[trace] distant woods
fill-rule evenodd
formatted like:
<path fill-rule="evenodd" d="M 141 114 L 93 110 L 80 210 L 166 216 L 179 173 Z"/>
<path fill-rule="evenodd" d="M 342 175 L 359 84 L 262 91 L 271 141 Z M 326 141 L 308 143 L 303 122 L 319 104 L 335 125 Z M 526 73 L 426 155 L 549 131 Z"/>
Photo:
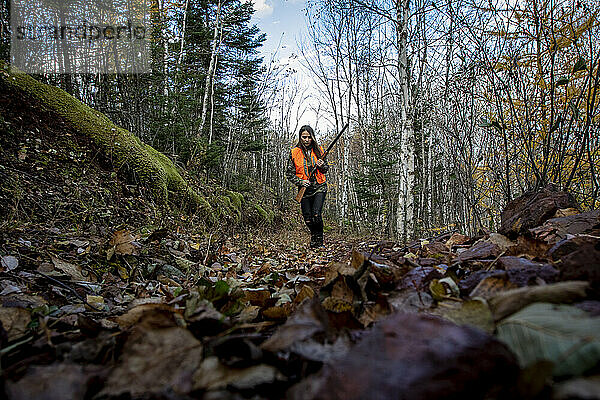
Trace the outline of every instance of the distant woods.
<path fill-rule="evenodd" d="M 584 208 L 597 208 L 600 185 L 600 137 L 599 133 L 600 48 L 599 3 L 595 1 L 532 1 L 528 2 L 399 0 L 374 2 L 361 0 L 311 1 L 308 18 L 309 35 L 303 46 L 306 63 L 322 89 L 324 106 L 339 127 L 342 121 L 351 120 L 353 132 L 337 148 L 331 177 L 336 182 L 334 209 L 349 226 L 369 226 L 373 231 L 402 237 L 456 229 L 473 232 L 481 228 L 497 229 L 500 211 L 509 200 L 527 191 L 554 183 L 573 192 Z"/>
<path fill-rule="evenodd" d="M 328 216 L 344 229 L 404 238 L 450 230 L 473 232 L 481 228 L 498 229 L 499 212 L 509 200 L 524 192 L 553 183 L 572 191 L 584 208 L 598 208 L 600 184 L 599 96 L 600 82 L 600 30 L 597 1 L 526 1 L 523 8 L 515 2 L 479 0 L 442 2 L 419 0 L 315 0 L 308 2 L 306 16 L 298 16 L 298 23 L 305 23 L 308 31 L 297 55 L 320 89 L 307 92 L 297 71 L 276 60 L 263 60 L 258 52 L 265 36 L 251 23 L 252 3 L 236 0 L 155 0 L 152 4 L 152 74 L 133 75 L 52 75 L 37 77 L 65 89 L 173 159 L 180 166 L 204 179 L 213 179 L 236 190 L 269 190 L 280 206 L 286 206 L 294 195 L 283 173 L 289 150 L 297 139 L 297 129 L 304 122 L 316 125 L 318 137 L 325 146 L 333 133 L 327 124 L 339 129 L 350 120 L 350 127 L 330 156 Z M 8 58 L 8 1 L 2 0 L 0 56 Z M 308 107 L 318 116 L 318 121 L 305 121 Z"/>

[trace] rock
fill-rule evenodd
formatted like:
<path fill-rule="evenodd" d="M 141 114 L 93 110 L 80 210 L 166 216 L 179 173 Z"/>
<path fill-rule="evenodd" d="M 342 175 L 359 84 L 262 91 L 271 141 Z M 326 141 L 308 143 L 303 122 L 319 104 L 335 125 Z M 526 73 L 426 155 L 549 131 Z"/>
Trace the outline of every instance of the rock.
<path fill-rule="evenodd" d="M 573 252 L 586 245 L 596 245 L 600 242 L 600 238 L 594 236 L 586 235 L 578 235 L 580 236 L 568 237 L 559 241 L 548 251 L 548 255 L 550 256 L 552 260 L 556 261 L 565 256 Z"/>
<path fill-rule="evenodd" d="M 560 269 L 560 280 L 586 280 L 590 282 L 593 294 L 596 298 L 600 298 L 600 244 L 593 245 L 589 244 L 583 246 L 578 250 L 561 258 Z"/>
<path fill-rule="evenodd" d="M 554 216 L 557 210 L 565 208 L 579 208 L 573 196 L 567 192 L 559 191 L 557 187 L 551 184 L 539 191 L 526 193 L 508 203 L 501 215 L 501 226 L 499 232 L 510 238 L 526 233 L 531 229 L 541 225 L 546 221 Z"/>
<path fill-rule="evenodd" d="M 301 399 L 377 399 L 400 398 L 414 399 L 445 398 L 479 399 L 493 393 L 493 398 L 508 398 L 507 389 L 514 385 L 518 371 L 515 358 L 505 346 L 483 331 L 466 326 L 459 326 L 434 316 L 398 313 L 375 325 L 369 333 L 338 362 L 326 365 L 320 374 L 323 378 L 317 388 L 311 387 L 317 393 L 310 393 L 307 389 Z"/>
<path fill-rule="evenodd" d="M 481 281 L 488 277 L 497 276 L 505 276 L 505 273 L 502 271 L 490 270 L 492 271 L 480 270 L 472 273 L 467 276 L 459 281 L 458 285 L 462 296 L 466 296 L 470 294 Z"/>
<path fill-rule="evenodd" d="M 534 238 L 543 240 L 549 243 L 554 244 L 561 240 L 568 238 L 569 235 L 574 235 L 590 233 L 595 234 L 600 233 L 600 210 L 594 210 L 564 217 L 550 219 L 541 226 L 530 229 L 529 231 Z"/>
<path fill-rule="evenodd" d="M 506 256 L 505 257 L 501 257 L 496 265 L 498 269 L 505 270 L 511 282 L 520 287 L 536 285 L 542 283 L 553 283 L 557 281 L 560 272 L 550 264 L 540 263 L 534 262 L 522 257 Z"/>
<path fill-rule="evenodd" d="M 460 253 L 455 262 L 461 263 L 467 261 L 473 260 L 492 259 L 500 255 L 503 251 L 500 246 L 488 240 L 484 240 L 478 242 L 468 249 Z"/>

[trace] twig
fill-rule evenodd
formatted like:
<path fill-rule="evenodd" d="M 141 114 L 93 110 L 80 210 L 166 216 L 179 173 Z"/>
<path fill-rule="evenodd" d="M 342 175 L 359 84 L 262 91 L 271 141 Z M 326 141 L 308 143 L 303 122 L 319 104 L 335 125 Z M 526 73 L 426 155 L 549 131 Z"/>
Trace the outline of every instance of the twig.
<path fill-rule="evenodd" d="M 97 311 L 102 312 L 103 310 L 97 308 L 89 303 L 80 295 L 75 290 L 59 280 L 58 280 L 47 275 L 36 270 L 31 271 L 33 272 L 44 277 L 49 280 L 61 286 L 66 289 L 67 289 L 71 292 L 85 304 L 87 305 L 91 308 Z"/>
<path fill-rule="evenodd" d="M 496 258 L 486 269 L 486 271 L 490 271 L 495 264 L 499 259 L 501 257 L 506 253 L 506 250 L 505 250 L 498 256 Z"/>
<path fill-rule="evenodd" d="M 204 259 L 203 264 L 206 265 L 207 260 L 209 256 L 210 248 L 211 241 L 213 233 L 212 232 L 209 236 L 207 247 L 206 255 Z"/>

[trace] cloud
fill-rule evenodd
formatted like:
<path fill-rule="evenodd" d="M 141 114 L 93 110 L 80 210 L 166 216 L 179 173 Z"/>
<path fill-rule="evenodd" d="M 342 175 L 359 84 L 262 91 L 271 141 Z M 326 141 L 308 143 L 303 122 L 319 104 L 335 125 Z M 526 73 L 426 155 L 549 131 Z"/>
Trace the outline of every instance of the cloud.
<path fill-rule="evenodd" d="M 252 0 L 253 5 L 257 15 L 258 17 L 269 15 L 273 12 L 273 6 L 267 3 L 267 0 Z"/>

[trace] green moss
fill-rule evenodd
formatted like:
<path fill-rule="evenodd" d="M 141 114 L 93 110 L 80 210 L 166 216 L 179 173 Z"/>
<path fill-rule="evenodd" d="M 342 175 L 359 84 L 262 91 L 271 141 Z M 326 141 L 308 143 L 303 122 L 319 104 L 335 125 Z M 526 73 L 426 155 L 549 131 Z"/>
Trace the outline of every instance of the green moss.
<path fill-rule="evenodd" d="M 163 154 L 143 143 L 130 132 L 117 126 L 105 115 L 89 107 L 61 89 L 38 82 L 30 76 L 16 69 L 0 62 L 0 77 L 9 85 L 18 88 L 37 99 L 46 107 L 60 115 L 82 134 L 92 139 L 117 169 L 123 169 L 131 171 L 142 184 L 150 189 L 156 202 L 160 205 L 166 205 L 169 200 L 176 201 L 180 206 L 191 209 L 206 208 L 206 201 L 191 188 L 179 173 L 173 163 Z M 170 192 L 174 195 L 172 199 L 168 198 Z"/>
<path fill-rule="evenodd" d="M 274 212 L 270 210 L 268 213 L 263 207 L 262 207 L 258 204 L 255 203 L 254 206 L 255 209 L 258 213 L 263 221 L 270 224 L 273 220 L 274 216 Z"/>
<path fill-rule="evenodd" d="M 227 191 L 227 195 L 230 199 L 233 206 L 241 212 L 242 206 L 244 199 L 243 195 L 240 193 L 231 191 Z"/>

